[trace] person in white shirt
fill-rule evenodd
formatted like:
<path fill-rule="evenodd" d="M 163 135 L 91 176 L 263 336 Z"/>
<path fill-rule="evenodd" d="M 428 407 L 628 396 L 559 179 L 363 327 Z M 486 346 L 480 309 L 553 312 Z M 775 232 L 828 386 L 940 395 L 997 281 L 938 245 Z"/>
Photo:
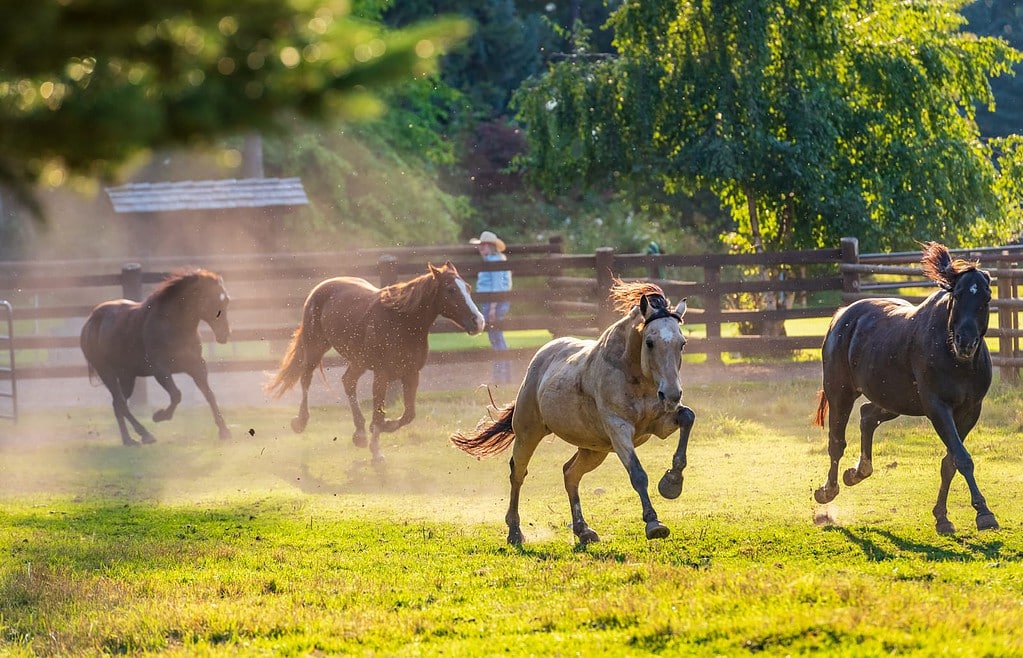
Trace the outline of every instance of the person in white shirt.
<path fill-rule="evenodd" d="M 480 307 L 486 321 L 489 340 L 493 349 L 503 351 L 509 349 L 500 325 L 510 308 L 510 301 L 480 301 Z M 478 238 L 471 239 L 470 243 L 476 245 L 484 262 L 502 262 L 508 260 L 504 252 L 507 245 L 491 231 L 483 231 Z M 512 290 L 512 273 L 507 270 L 495 270 L 493 271 L 480 271 L 477 276 L 476 293 L 504 292 Z M 493 379 L 499 383 L 509 383 L 511 379 L 511 369 L 509 360 L 494 360 Z"/>

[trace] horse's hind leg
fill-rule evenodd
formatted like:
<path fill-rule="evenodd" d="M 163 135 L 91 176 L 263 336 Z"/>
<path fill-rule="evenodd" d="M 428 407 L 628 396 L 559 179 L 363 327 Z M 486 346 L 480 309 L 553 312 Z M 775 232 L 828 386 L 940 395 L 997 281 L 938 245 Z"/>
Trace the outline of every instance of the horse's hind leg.
<path fill-rule="evenodd" d="M 873 474 L 872 459 L 872 445 L 874 433 L 880 424 L 898 417 L 897 413 L 891 412 L 871 402 L 862 405 L 860 412 L 861 453 L 856 465 L 843 472 L 843 482 L 848 486 L 854 486 Z"/>
<path fill-rule="evenodd" d="M 586 544 L 599 541 L 599 535 L 588 526 L 583 517 L 579 495 L 579 486 L 581 478 L 584 474 L 593 470 L 603 462 L 608 453 L 594 451 L 580 448 L 569 461 L 564 464 L 563 469 L 565 486 L 570 503 L 574 533 L 582 544 Z"/>
<path fill-rule="evenodd" d="M 355 431 L 352 438 L 353 444 L 358 447 L 366 447 L 367 441 L 365 422 L 365 418 L 360 408 L 357 393 L 357 385 L 359 379 L 365 371 L 365 368 L 360 368 L 350 365 L 346 370 L 342 378 L 342 383 L 351 411 L 355 427 Z"/>
<path fill-rule="evenodd" d="M 312 339 L 306 339 L 302 336 L 305 342 L 302 348 L 303 369 L 299 378 L 302 394 L 298 414 L 291 420 L 291 427 L 296 434 L 304 431 L 309 420 L 308 399 L 308 393 L 315 370 L 320 364 L 324 355 L 330 346 L 319 343 L 314 345 Z"/>
<path fill-rule="evenodd" d="M 515 423 L 515 441 L 513 447 L 513 455 L 509 461 L 511 486 L 509 498 L 509 504 L 505 519 L 508 527 L 507 543 L 518 546 L 525 541 L 521 531 L 518 507 L 521 487 L 528 472 L 527 467 L 530 460 L 541 440 L 546 434 L 546 430 L 520 433 L 521 423 Z M 516 421 L 520 410 L 516 407 Z"/>
<path fill-rule="evenodd" d="M 154 443 L 156 439 L 130 412 L 121 382 L 117 377 L 111 374 L 98 373 L 101 379 L 111 393 L 113 409 L 121 436 L 123 445 L 138 445 L 138 441 L 131 438 L 126 425 L 126 418 L 132 426 L 140 436 L 143 443 Z"/>
<path fill-rule="evenodd" d="M 846 426 L 849 420 L 857 394 L 846 387 L 831 387 L 825 386 L 825 393 L 829 406 L 828 418 L 829 437 L 828 450 L 830 461 L 826 482 L 814 492 L 815 500 L 821 504 L 825 504 L 833 500 L 839 492 L 838 477 L 839 464 L 846 447 Z"/>

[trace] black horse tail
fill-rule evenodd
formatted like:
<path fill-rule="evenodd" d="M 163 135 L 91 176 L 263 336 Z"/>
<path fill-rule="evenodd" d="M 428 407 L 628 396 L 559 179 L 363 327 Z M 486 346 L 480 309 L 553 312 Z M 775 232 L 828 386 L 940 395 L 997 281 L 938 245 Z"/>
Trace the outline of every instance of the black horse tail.
<path fill-rule="evenodd" d="M 308 358 L 308 351 L 306 347 L 306 338 L 303 333 L 306 323 L 304 320 L 295 331 L 277 372 L 273 379 L 265 386 L 265 390 L 273 395 L 275 399 L 280 397 L 294 386 L 299 380 L 306 368 L 306 362 Z"/>
<path fill-rule="evenodd" d="M 498 415 L 496 419 L 488 417 L 481 420 L 473 433 L 467 436 L 460 433 L 453 434 L 450 439 L 455 446 L 473 456 L 480 458 L 498 454 L 505 450 L 513 441 L 515 436 L 512 426 L 512 421 L 515 404 L 511 403 L 498 410 Z"/>
<path fill-rule="evenodd" d="M 818 407 L 814 416 L 813 425 L 824 428 L 827 416 L 829 405 L 828 400 L 823 389 L 818 392 Z"/>

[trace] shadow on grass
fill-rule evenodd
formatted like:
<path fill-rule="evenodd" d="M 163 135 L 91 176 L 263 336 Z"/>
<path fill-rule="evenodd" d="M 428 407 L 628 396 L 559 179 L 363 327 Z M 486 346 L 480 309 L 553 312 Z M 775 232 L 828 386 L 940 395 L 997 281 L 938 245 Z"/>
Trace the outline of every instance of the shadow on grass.
<path fill-rule="evenodd" d="M 936 538 L 933 543 L 910 539 L 885 529 L 869 528 L 852 529 L 839 526 L 829 526 L 823 531 L 838 533 L 861 550 L 867 560 L 873 562 L 882 562 L 901 558 L 910 553 L 932 562 L 965 562 L 1001 559 L 1019 560 L 1019 555 L 1002 555 L 1003 542 L 999 540 L 986 541 L 957 541 L 953 538 Z"/>

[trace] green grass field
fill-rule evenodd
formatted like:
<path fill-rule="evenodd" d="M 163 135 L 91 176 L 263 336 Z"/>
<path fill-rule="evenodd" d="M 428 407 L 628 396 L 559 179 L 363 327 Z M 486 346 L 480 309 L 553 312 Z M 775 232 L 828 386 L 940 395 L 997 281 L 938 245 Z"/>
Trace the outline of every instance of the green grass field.
<path fill-rule="evenodd" d="M 484 412 L 485 392 L 423 393 L 416 422 L 383 440 L 386 464 L 375 468 L 351 442 L 348 412 L 338 407 L 315 408 L 306 434 L 294 435 L 288 427 L 293 407 L 226 408 L 236 439 L 221 443 L 205 407 L 191 407 L 155 429 L 160 443 L 139 448 L 121 448 L 112 416 L 106 408 L 28 413 L 17 426 L 2 425 L 0 460 L 0 655 L 352 655 L 369 656 L 616 655 L 1019 655 L 1023 650 L 1023 509 L 1017 504 L 1023 488 L 1023 392 L 997 386 L 970 441 L 979 482 L 1003 530 L 979 533 L 963 479 L 954 482 L 949 512 L 960 533 L 938 537 L 930 513 L 937 487 L 940 443 L 924 420 L 899 418 L 878 431 L 874 476 L 821 509 L 811 498 L 827 467 L 825 434 L 809 426 L 817 380 L 726 381 L 688 386 L 685 400 L 697 413 L 682 497 L 653 502 L 672 533 L 666 540 L 646 541 L 637 498 L 614 457 L 583 479 L 583 510 L 604 541 L 582 549 L 573 542 L 560 468 L 573 449 L 554 439 L 540 445 L 523 489 L 522 519 L 527 542 L 520 551 L 504 544 L 508 455 L 478 461 L 449 446 L 449 433 L 472 428 Z M 670 462 L 674 437 L 640 447 L 639 455 L 654 483 Z M 858 441 L 851 431 L 847 464 L 856 460 Z"/>

